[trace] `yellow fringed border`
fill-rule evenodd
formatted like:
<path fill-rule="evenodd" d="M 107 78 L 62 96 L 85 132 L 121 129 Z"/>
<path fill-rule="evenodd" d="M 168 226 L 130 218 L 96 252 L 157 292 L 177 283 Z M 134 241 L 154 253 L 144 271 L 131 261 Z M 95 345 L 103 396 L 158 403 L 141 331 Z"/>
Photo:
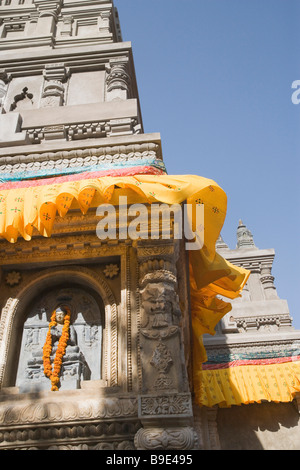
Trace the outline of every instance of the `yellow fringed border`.
<path fill-rule="evenodd" d="M 300 392 L 300 361 L 263 365 L 252 365 L 238 366 L 225 369 L 206 370 L 198 371 L 194 378 L 195 392 L 197 403 L 201 406 L 213 407 L 215 405 L 222 407 L 229 407 L 236 405 L 255 403 L 259 403 L 263 401 L 274 402 L 289 402 L 293 400 L 297 392 Z"/>

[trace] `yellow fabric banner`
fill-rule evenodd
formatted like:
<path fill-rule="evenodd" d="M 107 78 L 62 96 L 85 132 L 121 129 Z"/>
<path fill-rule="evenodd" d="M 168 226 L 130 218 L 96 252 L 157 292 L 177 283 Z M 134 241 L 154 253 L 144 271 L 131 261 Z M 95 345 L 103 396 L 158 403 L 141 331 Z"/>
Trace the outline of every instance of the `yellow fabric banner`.
<path fill-rule="evenodd" d="M 108 176 L 97 178 L 79 179 L 75 181 L 51 182 L 47 184 L 36 181 L 12 188 L 0 190 L 0 236 L 14 244 L 20 236 L 29 241 L 36 229 L 44 237 L 50 237 L 56 215 L 64 217 L 70 208 L 79 208 L 84 215 L 90 207 L 96 207 L 103 202 L 118 205 L 118 198 L 120 194 L 128 197 L 128 205 L 137 202 L 179 204 L 186 202 L 192 206 L 191 224 L 194 232 L 199 232 L 204 243 L 201 249 L 189 251 L 191 284 L 192 319 L 194 335 L 195 371 L 199 372 L 202 363 L 205 359 L 205 351 L 202 344 L 202 334 L 206 333 L 215 334 L 214 328 L 221 318 L 231 309 L 231 305 L 216 298 L 217 294 L 233 299 L 239 295 L 251 272 L 233 265 L 216 253 L 215 246 L 226 216 L 227 197 L 224 191 L 212 180 L 193 175 L 137 175 L 133 176 Z M 198 204 L 204 207 L 204 224 L 196 227 L 193 215 Z"/>
<path fill-rule="evenodd" d="M 289 362 L 277 364 L 261 365 L 246 365 L 231 367 L 226 369 L 206 370 L 198 371 L 195 383 L 195 394 L 197 402 L 200 406 L 205 406 L 210 407 L 217 405 L 220 407 L 229 407 L 236 405 L 255 403 L 261 403 L 262 401 L 283 402 L 289 402 L 293 400 L 297 392 L 300 392 L 300 361 L 296 362 Z"/>

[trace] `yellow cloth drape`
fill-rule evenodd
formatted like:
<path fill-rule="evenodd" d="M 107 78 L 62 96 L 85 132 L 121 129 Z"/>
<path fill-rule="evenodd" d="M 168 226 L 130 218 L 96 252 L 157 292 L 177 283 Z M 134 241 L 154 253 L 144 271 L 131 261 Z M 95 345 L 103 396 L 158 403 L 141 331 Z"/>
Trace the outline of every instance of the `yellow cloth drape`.
<path fill-rule="evenodd" d="M 300 392 L 300 362 L 289 362 L 285 363 L 264 365 L 250 365 L 238 366 L 225 369 L 209 370 L 197 371 L 197 385 L 195 389 L 196 400 L 199 405 L 210 407 L 217 405 L 221 407 L 228 407 L 235 405 L 247 404 L 264 401 L 281 402 L 289 402 L 293 400 L 297 392 Z"/>
<path fill-rule="evenodd" d="M 195 220 L 192 220 L 192 230 L 204 233 L 204 243 L 202 249 L 190 251 L 191 300 L 194 343 L 194 368 L 197 373 L 206 357 L 202 342 L 202 334 L 207 333 L 214 334 L 214 329 L 219 320 L 231 309 L 231 305 L 216 298 L 218 294 L 233 299 L 239 295 L 248 278 L 250 272 L 242 268 L 236 267 L 216 253 L 215 246 L 226 216 L 227 196 L 217 183 L 212 180 L 193 175 L 134 175 L 136 176 L 104 177 L 61 182 L 57 179 L 50 184 L 31 182 L 32 186 L 0 190 L 0 236 L 14 244 L 20 235 L 26 240 L 30 240 L 35 228 L 43 236 L 50 237 L 56 214 L 64 217 L 70 208 L 79 207 L 84 215 L 91 206 L 95 207 L 104 202 L 118 205 L 118 198 L 120 194 L 127 196 L 129 205 L 135 202 L 178 204 L 185 202 L 192 205 L 194 213 L 198 204 L 204 204 L 204 223 L 202 227 L 195 227 Z"/>
<path fill-rule="evenodd" d="M 215 244 L 225 220 L 227 205 L 227 196 L 217 183 L 212 180 L 193 175 L 137 175 L 133 176 L 113 177 L 108 176 L 99 178 L 87 179 L 58 183 L 38 185 L 26 187 L 0 190 L 0 236 L 14 244 L 20 235 L 26 240 L 30 240 L 34 229 L 38 230 L 40 234 L 47 237 L 51 236 L 56 213 L 64 217 L 75 201 L 84 215 L 91 205 L 96 206 L 104 202 L 118 205 L 118 187 L 124 190 L 122 194 L 128 196 L 128 202 L 133 203 L 137 197 L 140 202 L 144 201 L 150 203 L 157 202 L 171 204 L 186 202 L 195 208 L 199 204 L 204 204 L 204 226 L 199 228 L 204 232 L 204 244 L 201 250 L 190 250 L 190 261 L 193 274 L 194 283 L 197 290 L 204 288 L 212 298 L 219 294 L 231 298 L 237 297 L 242 289 L 249 275 L 247 270 L 234 266 L 215 252 Z M 192 227 L 194 231 L 200 230 L 192 220 Z"/>

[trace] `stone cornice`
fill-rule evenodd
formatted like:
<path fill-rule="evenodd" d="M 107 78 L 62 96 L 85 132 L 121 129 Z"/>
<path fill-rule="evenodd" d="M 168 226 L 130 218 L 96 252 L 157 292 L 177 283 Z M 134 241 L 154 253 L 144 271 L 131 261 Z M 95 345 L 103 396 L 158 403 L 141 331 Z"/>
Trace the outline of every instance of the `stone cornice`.
<path fill-rule="evenodd" d="M 131 46 L 131 42 L 123 42 L 121 43 L 113 43 L 89 46 L 88 52 L 85 45 L 72 47 L 58 48 L 60 49 L 32 50 L 29 52 L 20 51 L 8 52 L 1 52 L 1 67 L 4 68 L 15 76 L 31 73 L 42 73 L 46 63 L 54 63 L 63 61 L 66 67 L 71 67 L 72 70 L 77 67 L 83 68 L 83 62 L 85 68 L 88 66 L 97 66 L 98 70 L 102 62 L 103 68 L 110 58 L 117 57 L 121 54 L 132 54 Z M 30 39 L 26 37 L 26 42 Z M 32 38 L 34 41 L 36 38 Z"/>
<path fill-rule="evenodd" d="M 144 158 L 146 166 L 148 163 L 147 158 L 160 158 L 156 153 L 158 149 L 154 146 L 149 145 L 141 146 L 136 146 L 135 151 L 128 152 L 124 151 L 121 153 L 118 147 L 108 149 L 87 149 L 75 151 L 75 150 L 69 152 L 63 151 L 54 153 L 50 152 L 32 155 L 11 157 L 8 164 L 7 159 L 0 160 L 0 180 L 2 172 L 13 175 L 16 173 L 30 171 L 33 175 L 32 171 L 37 171 L 42 167 L 44 171 L 48 169 L 52 172 L 55 168 L 59 175 L 59 169 L 63 172 L 66 168 L 70 169 L 70 174 L 72 174 L 71 169 L 75 170 L 79 168 L 82 173 L 91 165 L 113 165 L 120 161 L 129 165 L 134 162 L 137 157 L 141 162 Z"/>
<path fill-rule="evenodd" d="M 96 226 L 94 224 L 93 229 L 94 234 L 84 234 L 77 236 L 66 234 L 62 237 L 54 236 L 50 238 L 34 238 L 30 243 L 21 240 L 15 245 L 8 244 L 7 242 L 0 243 L 1 266 L 21 266 L 30 263 L 43 263 L 43 265 L 49 265 L 64 260 L 79 260 L 98 259 L 101 257 L 118 256 L 125 253 L 126 247 L 125 243 L 121 244 L 114 240 L 103 241 L 97 238 L 95 231 Z M 85 230 L 89 227 L 85 226 L 83 227 L 78 227 L 78 230 Z"/>
<path fill-rule="evenodd" d="M 260 271 L 262 265 L 266 263 L 271 266 L 274 260 L 275 254 L 275 249 L 239 249 L 231 250 L 225 249 L 227 250 L 217 250 L 223 257 L 232 263 L 238 266 L 241 266 L 252 271 Z"/>
<path fill-rule="evenodd" d="M 281 331 L 277 333 L 249 333 L 239 334 L 237 333 L 221 335 L 216 335 L 213 337 L 204 337 L 204 342 L 205 348 L 215 349 L 220 348 L 227 348 L 232 349 L 236 347 L 240 348 L 247 347 L 259 348 L 265 345 L 269 347 L 273 345 L 275 346 L 285 344 L 290 344 L 295 341 L 300 341 L 300 332 L 296 330 L 291 330 L 283 332 Z"/>
<path fill-rule="evenodd" d="M 41 144 L 39 145 L 28 145 L 22 148 L 22 154 L 20 154 L 20 148 L 13 147 L 9 148 L 0 148 L 0 165 L 9 164 L 13 164 L 32 161 L 42 161 L 55 158 L 59 159 L 62 152 L 67 156 L 63 158 L 74 158 L 77 151 L 84 150 L 95 149 L 104 155 L 115 153 L 128 153 L 138 151 L 145 151 L 147 146 L 151 147 L 154 145 L 157 149 L 157 158 L 162 158 L 160 134 L 156 133 L 152 134 L 140 134 L 131 136 L 127 136 L 100 138 L 96 138 L 91 141 L 78 141 Z"/>

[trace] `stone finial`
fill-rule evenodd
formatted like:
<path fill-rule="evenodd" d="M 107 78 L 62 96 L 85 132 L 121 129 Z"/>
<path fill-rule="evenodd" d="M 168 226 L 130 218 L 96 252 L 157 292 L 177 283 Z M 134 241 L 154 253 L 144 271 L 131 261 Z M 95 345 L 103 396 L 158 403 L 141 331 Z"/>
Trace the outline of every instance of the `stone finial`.
<path fill-rule="evenodd" d="M 253 237 L 252 233 L 250 231 L 242 221 L 240 218 L 239 223 L 239 225 L 237 229 L 237 248 L 254 247 L 256 248 Z"/>
<path fill-rule="evenodd" d="M 229 249 L 228 245 L 225 243 L 221 235 L 222 234 L 220 234 L 216 242 L 216 249 Z"/>

